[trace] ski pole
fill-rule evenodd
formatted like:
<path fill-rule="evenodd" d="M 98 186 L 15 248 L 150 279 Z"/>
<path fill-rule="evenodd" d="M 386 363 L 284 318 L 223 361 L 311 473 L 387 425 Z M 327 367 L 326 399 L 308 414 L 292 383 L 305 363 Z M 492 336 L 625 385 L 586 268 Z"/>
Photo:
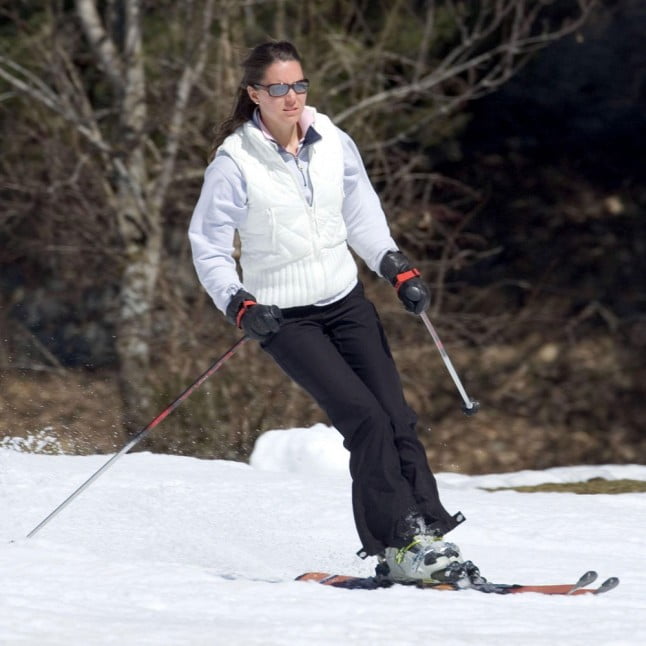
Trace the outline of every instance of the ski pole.
<path fill-rule="evenodd" d="M 438 335 L 430 321 L 426 312 L 422 312 L 420 316 L 431 336 L 462 398 L 464 403 L 462 407 L 463 412 L 469 416 L 474 415 L 479 410 L 480 406 L 479 402 L 471 399 L 467 394 L 450 360 Z"/>
<path fill-rule="evenodd" d="M 113 464 L 139 442 L 153 429 L 167 417 L 185 400 L 226 362 L 249 337 L 245 336 L 237 341 L 218 359 L 190 385 L 170 404 L 151 421 L 133 436 L 131 440 L 70 495 L 28 534 L 26 538 L 31 538 L 40 530 Z"/>

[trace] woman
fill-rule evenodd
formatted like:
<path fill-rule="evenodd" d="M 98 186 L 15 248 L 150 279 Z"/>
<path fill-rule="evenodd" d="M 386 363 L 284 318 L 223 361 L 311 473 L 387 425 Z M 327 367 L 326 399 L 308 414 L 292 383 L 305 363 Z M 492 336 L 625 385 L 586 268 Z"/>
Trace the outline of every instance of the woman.
<path fill-rule="evenodd" d="M 451 516 L 441 504 L 436 483 L 415 430 L 416 416 L 404 400 L 400 379 L 374 306 L 366 299 L 349 246 L 377 273 L 391 282 L 406 309 L 418 315 L 430 304 L 428 287 L 392 239 L 378 198 L 370 182 L 354 142 L 325 116 L 305 104 L 309 83 L 304 75 L 299 54 L 290 42 L 268 42 L 254 48 L 243 64 L 244 72 L 232 114 L 220 127 L 189 232 L 194 262 L 200 281 L 226 318 L 259 343 L 281 368 L 319 403 L 343 437 L 349 452 L 354 516 L 362 547 L 360 556 L 379 555 L 378 573 L 394 581 L 439 580 L 462 568 L 458 547 L 441 538 L 465 518 L 459 513 Z M 234 231 L 238 231 L 241 243 L 241 281 L 233 255 Z"/>

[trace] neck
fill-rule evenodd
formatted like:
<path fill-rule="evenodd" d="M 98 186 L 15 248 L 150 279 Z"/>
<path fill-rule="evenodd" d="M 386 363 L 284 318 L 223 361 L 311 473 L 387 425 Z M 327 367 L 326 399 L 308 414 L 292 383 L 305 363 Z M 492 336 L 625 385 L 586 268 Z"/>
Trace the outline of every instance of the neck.
<path fill-rule="evenodd" d="M 295 124 L 286 126 L 269 123 L 263 119 L 263 123 L 265 127 L 276 141 L 281 146 L 294 155 L 297 151 L 300 139 L 300 124 Z"/>

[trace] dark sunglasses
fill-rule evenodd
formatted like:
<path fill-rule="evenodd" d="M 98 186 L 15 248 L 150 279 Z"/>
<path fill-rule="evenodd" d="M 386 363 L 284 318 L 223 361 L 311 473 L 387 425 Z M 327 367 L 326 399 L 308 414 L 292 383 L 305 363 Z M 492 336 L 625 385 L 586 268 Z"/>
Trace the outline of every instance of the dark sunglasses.
<path fill-rule="evenodd" d="M 293 89 L 296 94 L 305 94 L 309 88 L 309 79 L 302 79 L 291 84 L 283 83 L 278 83 L 266 85 L 257 83 L 252 86 L 257 89 L 261 88 L 266 90 L 271 97 L 279 97 L 284 96 L 288 93 L 290 89 Z"/>

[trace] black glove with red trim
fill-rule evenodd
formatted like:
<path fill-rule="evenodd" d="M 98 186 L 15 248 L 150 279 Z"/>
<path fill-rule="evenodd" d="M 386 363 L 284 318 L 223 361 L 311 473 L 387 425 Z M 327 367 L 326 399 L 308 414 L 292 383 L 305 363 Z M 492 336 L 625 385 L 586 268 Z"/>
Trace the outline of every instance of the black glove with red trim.
<path fill-rule="evenodd" d="M 395 288 L 400 299 L 408 311 L 418 315 L 427 309 L 430 303 L 430 290 L 426 284 L 420 276 L 420 271 L 413 267 L 405 255 L 399 251 L 390 251 L 385 254 L 380 264 L 380 272 Z"/>
<path fill-rule="evenodd" d="M 244 331 L 247 336 L 256 340 L 265 341 L 278 331 L 283 320 L 282 313 L 278 306 L 258 304 L 253 296 L 241 288 L 231 299 L 226 311 L 226 316 L 229 321 Z"/>

